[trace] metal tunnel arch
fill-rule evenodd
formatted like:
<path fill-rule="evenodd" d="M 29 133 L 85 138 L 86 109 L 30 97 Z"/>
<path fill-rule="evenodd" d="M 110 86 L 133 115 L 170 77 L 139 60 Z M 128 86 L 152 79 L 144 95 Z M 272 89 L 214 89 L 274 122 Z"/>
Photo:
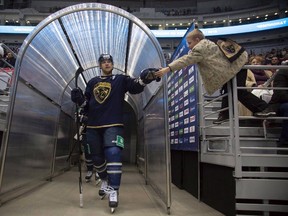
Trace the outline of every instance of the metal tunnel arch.
<path fill-rule="evenodd" d="M 12 88 L 10 104 L 7 115 L 7 128 L 3 136 L 0 159 L 0 201 L 6 201 L 2 195 L 25 185 L 42 183 L 44 179 L 49 179 L 67 167 L 67 156 L 71 150 L 71 134 L 74 130 L 74 105 L 70 99 L 70 91 L 75 87 L 74 80 L 75 73 L 79 68 L 83 71 L 78 81 L 78 86 L 84 90 L 87 81 L 99 74 L 98 58 L 102 52 L 112 54 L 114 61 L 114 68 L 113 73 L 124 73 L 133 77 L 138 77 L 143 69 L 150 67 L 158 67 L 166 65 L 160 44 L 145 24 L 133 15 L 119 8 L 110 5 L 98 3 L 84 3 L 65 8 L 51 15 L 41 22 L 28 36 L 21 47 L 16 62 Z M 143 118 L 143 110 L 161 87 L 162 83 L 153 82 L 147 86 L 141 95 L 127 95 L 126 100 L 134 110 L 138 119 Z M 13 171 L 9 168 L 13 167 Z"/>
<path fill-rule="evenodd" d="M 25 63 L 25 59 L 38 60 L 40 55 L 44 61 L 48 60 L 47 64 L 53 64 L 59 65 L 59 61 L 65 61 L 65 65 L 69 59 L 71 63 L 66 69 L 72 69 L 72 73 L 60 71 L 61 75 L 70 74 L 65 80 L 72 81 L 76 71 L 81 66 L 86 75 L 82 75 L 78 86 L 84 87 L 86 81 L 91 79 L 94 75 L 99 75 L 98 64 L 97 60 L 101 53 L 110 53 L 114 59 L 114 73 L 125 73 L 132 76 L 137 77 L 142 69 L 149 67 L 156 67 L 163 66 L 165 63 L 161 47 L 155 37 L 146 25 L 136 17 L 122 9 L 110 5 L 98 3 L 87 3 L 71 6 L 63 9 L 51 15 L 41 22 L 29 35 L 25 40 L 20 50 L 16 67 L 16 78 L 21 73 L 24 79 L 37 88 L 37 86 L 31 81 L 31 77 L 21 69 L 22 64 Z M 38 55 L 33 53 L 29 57 L 29 47 L 33 45 L 34 40 L 37 44 L 41 44 L 39 48 L 48 47 L 52 49 L 44 50 L 45 54 L 40 51 Z M 52 56 L 55 50 L 59 60 L 54 62 L 49 59 L 44 57 L 48 55 Z M 155 86 L 149 86 L 150 92 L 155 92 Z M 51 97 L 57 104 L 61 99 L 56 100 L 52 95 Z M 68 82 L 65 88 L 69 88 L 71 82 Z M 65 93 L 63 90 L 61 98 L 65 98 Z M 85 30 L 89 37 L 83 33 L 78 33 Z M 29 74 L 33 74 L 30 67 Z M 94 17 L 98 18 L 96 23 Z M 50 93 L 43 91 L 43 94 Z M 62 48 L 58 46 L 60 44 L 62 44 Z M 156 88 L 160 87 L 157 84 Z M 46 38 L 46 41 L 42 41 Z"/>

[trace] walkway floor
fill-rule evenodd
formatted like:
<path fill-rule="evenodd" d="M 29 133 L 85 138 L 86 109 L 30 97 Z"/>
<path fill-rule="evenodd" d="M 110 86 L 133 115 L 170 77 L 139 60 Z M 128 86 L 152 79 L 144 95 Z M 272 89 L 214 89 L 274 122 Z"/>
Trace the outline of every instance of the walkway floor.
<path fill-rule="evenodd" d="M 111 215 L 108 203 L 107 198 L 101 200 L 98 195 L 99 186 L 93 181 L 89 183 L 83 183 L 84 208 L 79 208 L 78 176 L 77 167 L 53 179 L 53 181 L 46 184 L 33 191 L 26 194 L 18 198 L 4 204 L 0 208 L 0 215 L 3 216 L 74 216 L 89 216 L 93 215 L 98 216 Z M 125 216 L 162 216 L 167 215 L 167 210 L 165 206 L 149 185 L 145 185 L 144 179 L 135 166 L 131 165 L 125 165 L 123 169 L 122 182 L 119 199 L 119 206 L 114 213 L 114 215 Z M 187 192 L 179 189 L 172 184 L 172 202 L 170 215 L 181 216 L 221 216 L 223 215 L 198 200 Z"/>

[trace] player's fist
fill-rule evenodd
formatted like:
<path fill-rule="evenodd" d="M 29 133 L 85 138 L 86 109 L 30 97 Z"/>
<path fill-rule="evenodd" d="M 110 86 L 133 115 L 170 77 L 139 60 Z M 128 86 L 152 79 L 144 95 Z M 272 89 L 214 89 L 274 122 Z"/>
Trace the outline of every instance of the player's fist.
<path fill-rule="evenodd" d="M 71 100 L 75 103 L 80 106 L 85 102 L 85 98 L 83 93 L 81 89 L 79 88 L 74 88 L 73 90 L 72 88 L 71 95 Z"/>

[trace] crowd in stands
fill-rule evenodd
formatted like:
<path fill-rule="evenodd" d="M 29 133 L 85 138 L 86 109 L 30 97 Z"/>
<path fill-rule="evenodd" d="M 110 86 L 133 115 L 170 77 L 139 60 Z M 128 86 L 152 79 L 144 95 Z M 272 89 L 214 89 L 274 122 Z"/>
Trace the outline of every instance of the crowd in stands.
<path fill-rule="evenodd" d="M 267 103 L 270 101 L 273 94 L 273 90 L 263 89 L 262 87 L 267 87 L 272 84 L 272 80 L 270 79 L 276 71 L 276 69 L 248 69 L 247 72 L 246 87 L 260 87 L 259 89 L 247 89 L 252 92 L 252 93 L 266 101 Z M 277 49 L 273 48 L 265 54 L 250 54 L 249 57 L 248 65 L 280 65 L 284 62 L 288 60 L 288 47 L 281 49 Z M 249 116 L 254 115 L 240 103 L 239 104 L 239 114 L 242 116 Z M 271 83 L 268 82 L 271 81 Z"/>
<path fill-rule="evenodd" d="M 257 54 L 250 53 L 249 57 L 249 61 L 248 64 L 253 65 L 281 65 L 281 63 L 288 60 L 288 47 L 283 47 L 285 48 L 279 49 L 272 48 L 271 50 L 264 54 Z M 272 75 L 276 70 L 277 69 L 269 69 Z M 253 74 L 257 77 L 259 75 L 257 74 Z M 259 79 L 258 82 L 260 82 Z M 257 81 L 257 78 L 256 79 Z"/>
<path fill-rule="evenodd" d="M 11 52 L 8 52 L 6 56 L 1 56 L 0 54 L 0 68 L 14 68 L 16 60 Z"/>
<path fill-rule="evenodd" d="M 0 68 L 14 68 L 16 62 L 16 58 L 14 58 L 14 56 L 12 52 L 8 51 L 3 49 L 1 45 L 0 48 Z M 14 47 L 15 51 L 17 51 L 18 53 L 19 48 Z M 13 49 L 12 50 L 14 53 Z"/>

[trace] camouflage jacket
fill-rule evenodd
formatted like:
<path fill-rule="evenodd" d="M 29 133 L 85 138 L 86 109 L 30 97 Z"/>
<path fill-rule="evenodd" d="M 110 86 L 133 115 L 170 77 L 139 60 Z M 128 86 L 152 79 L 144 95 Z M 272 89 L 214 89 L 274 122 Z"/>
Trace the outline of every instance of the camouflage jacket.
<path fill-rule="evenodd" d="M 198 68 L 200 74 L 205 88 L 208 94 L 213 94 L 217 90 L 221 88 L 225 83 L 235 76 L 246 63 L 248 60 L 248 54 L 245 50 L 238 59 L 231 63 L 226 57 L 215 43 L 207 39 L 203 39 L 186 55 L 183 56 L 169 64 L 172 71 L 176 71 L 181 69 L 189 65 L 193 64 L 197 64 Z"/>

